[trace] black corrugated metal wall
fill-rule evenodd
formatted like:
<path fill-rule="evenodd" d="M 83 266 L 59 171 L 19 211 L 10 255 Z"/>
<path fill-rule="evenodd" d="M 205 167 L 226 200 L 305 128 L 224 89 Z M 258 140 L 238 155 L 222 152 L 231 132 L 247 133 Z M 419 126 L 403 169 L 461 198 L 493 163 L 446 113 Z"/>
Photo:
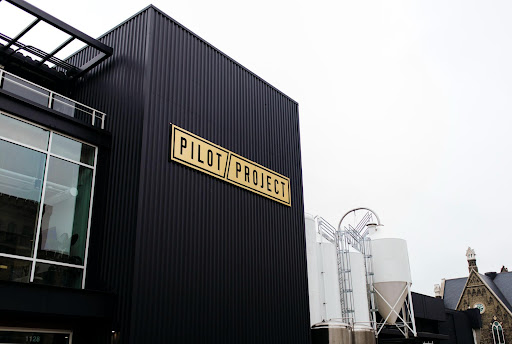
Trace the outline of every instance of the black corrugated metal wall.
<path fill-rule="evenodd" d="M 93 226 L 91 230 L 90 247 L 85 288 L 113 291 L 118 297 L 114 329 L 127 334 L 130 328 L 130 322 L 135 253 L 136 217 L 138 202 L 140 172 L 142 129 L 144 110 L 144 84 L 148 10 L 133 17 L 117 29 L 113 30 L 102 37 L 103 42 L 114 48 L 114 55 L 79 82 L 73 96 L 87 104 L 107 114 L 105 129 L 112 133 L 112 144 L 110 152 L 99 154 L 109 156 L 108 173 L 106 177 L 106 190 L 97 190 L 96 195 L 106 195 L 105 219 L 100 219 L 104 226 Z M 91 57 L 91 50 L 83 50 L 73 58 L 78 65 L 88 61 Z M 99 209 L 93 209 L 93 224 L 98 223 Z M 99 166 L 98 172 L 102 170 L 103 166 Z"/>
<path fill-rule="evenodd" d="M 87 274 L 96 274 L 120 294 L 131 292 L 132 297 L 120 297 L 122 312 L 129 308 L 131 320 L 121 318 L 123 343 L 159 342 L 270 343 L 309 343 L 309 322 L 298 107 L 296 103 L 153 7 L 149 8 L 105 36 L 102 40 L 115 48 L 111 64 L 93 72 L 76 95 L 108 112 L 113 139 L 109 196 L 110 202 L 101 253 L 90 252 L 91 256 L 98 254 L 105 266 L 96 263 Z M 288 207 L 168 160 L 169 123 L 171 122 L 290 178 L 292 207 Z M 97 105 L 89 98 L 108 92 L 113 97 L 101 97 Z M 140 84 L 124 81 L 133 72 Z M 137 109 L 126 109 L 126 102 L 136 102 Z M 132 176 L 133 186 L 119 179 Z M 123 283 L 134 287 L 122 292 Z M 143 86 L 140 94 L 130 94 L 139 87 Z M 129 61 L 136 61 L 128 72 Z M 118 234 L 123 240 L 111 241 Z M 126 241 L 134 239 L 134 248 Z M 134 277 L 132 281 L 114 282 Z M 141 50 L 146 52 L 145 58 L 139 55 Z"/>

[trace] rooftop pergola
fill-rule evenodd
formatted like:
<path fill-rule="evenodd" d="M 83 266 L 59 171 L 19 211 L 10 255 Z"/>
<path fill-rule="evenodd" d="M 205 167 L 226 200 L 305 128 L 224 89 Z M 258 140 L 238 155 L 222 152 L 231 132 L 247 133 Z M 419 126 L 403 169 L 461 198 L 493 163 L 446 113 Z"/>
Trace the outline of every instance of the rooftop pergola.
<path fill-rule="evenodd" d="M 82 76 L 90 70 L 111 56 L 113 52 L 112 48 L 78 30 L 32 5 L 22 0 L 0 0 L 18 8 L 34 17 L 34 20 L 26 27 L 13 37 L 10 37 L 0 32 L 0 64 L 6 64 L 14 62 L 47 75 L 55 76 L 61 79 L 69 80 L 76 79 Z M 24 36 L 32 30 L 38 30 L 37 24 L 43 22 L 48 24 L 64 33 L 68 37 L 49 53 L 34 46 L 22 43 Z M 74 65 L 55 56 L 71 43 L 78 40 L 97 53 L 80 66 Z"/>

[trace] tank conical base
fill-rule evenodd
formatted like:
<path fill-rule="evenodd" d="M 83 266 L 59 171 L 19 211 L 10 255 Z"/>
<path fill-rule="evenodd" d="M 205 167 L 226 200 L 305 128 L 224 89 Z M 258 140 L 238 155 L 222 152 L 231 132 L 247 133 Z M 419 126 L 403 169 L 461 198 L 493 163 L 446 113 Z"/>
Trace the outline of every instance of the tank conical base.
<path fill-rule="evenodd" d="M 376 300 L 378 311 L 385 320 L 387 317 L 386 324 L 392 325 L 396 323 L 397 318 L 401 308 L 408 294 L 406 288 L 408 283 L 400 281 L 402 282 L 385 282 L 375 283 L 374 287 L 378 293 L 376 293 Z"/>

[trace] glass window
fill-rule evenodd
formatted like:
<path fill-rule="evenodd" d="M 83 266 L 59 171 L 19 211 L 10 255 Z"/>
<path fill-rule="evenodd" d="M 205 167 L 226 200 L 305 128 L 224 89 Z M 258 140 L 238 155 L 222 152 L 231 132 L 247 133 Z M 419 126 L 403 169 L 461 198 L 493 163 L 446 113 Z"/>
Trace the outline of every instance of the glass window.
<path fill-rule="evenodd" d="M 47 285 L 67 287 L 72 288 L 81 288 L 83 271 L 82 269 L 43 263 L 37 263 L 35 270 L 34 283 L 39 284 L 43 284 Z"/>
<path fill-rule="evenodd" d="M 28 283 L 30 279 L 30 274 L 32 265 L 32 261 L 24 260 L 2 257 L 0 257 L 0 280 L 12 281 Z"/>
<path fill-rule="evenodd" d="M 75 109 L 75 104 L 74 102 L 67 99 L 58 95 L 54 95 L 53 100 L 52 108 L 62 113 L 71 117 L 74 117 Z"/>
<path fill-rule="evenodd" d="M 63 262 L 83 266 L 89 214 L 91 187 L 92 183 L 92 169 L 75 164 L 55 157 L 51 157 L 49 164 L 40 236 L 38 258 Z"/>
<path fill-rule="evenodd" d="M 8 142 L 0 140 L 0 252 L 24 256 L 33 256 L 33 243 L 38 223 L 39 207 L 41 199 L 42 185 L 46 160 L 45 154 Z"/>
<path fill-rule="evenodd" d="M 49 131 L 40 128 L 35 126 L 10 117 L 0 113 L 0 136 L 18 142 L 43 150 L 47 150 L 49 138 Z"/>
<path fill-rule="evenodd" d="M 6 74 L 4 77 L 3 89 L 7 91 L 15 94 L 41 105 L 48 106 L 49 92 L 39 87 L 29 83 L 25 81 Z"/>
<path fill-rule="evenodd" d="M 74 161 L 78 161 L 89 165 L 93 165 L 94 163 L 95 148 L 91 146 L 66 137 L 57 134 L 53 134 L 51 152 Z"/>
<path fill-rule="evenodd" d="M 72 139 L 21 121 L 0 112 L 0 280 L 35 283 L 76 288 L 81 288 L 86 265 L 86 246 L 89 233 L 89 221 L 92 202 L 91 198 L 96 154 L 96 147 Z"/>
<path fill-rule="evenodd" d="M 505 344 L 505 342 L 502 325 L 497 321 L 494 321 L 492 325 L 492 329 L 493 337 L 494 344 Z"/>

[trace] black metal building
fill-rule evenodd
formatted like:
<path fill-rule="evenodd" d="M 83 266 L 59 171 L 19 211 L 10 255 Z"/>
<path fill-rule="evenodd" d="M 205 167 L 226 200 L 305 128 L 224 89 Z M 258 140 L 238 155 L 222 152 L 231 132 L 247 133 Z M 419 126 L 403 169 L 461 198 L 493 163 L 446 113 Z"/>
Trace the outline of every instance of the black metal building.
<path fill-rule="evenodd" d="M 377 344 L 390 343 L 422 343 L 445 344 L 462 344 L 480 342 L 474 338 L 480 336 L 474 332 L 479 332 L 482 323 L 480 314 L 477 309 L 470 309 L 463 311 L 455 311 L 445 307 L 442 299 L 412 292 L 412 298 L 414 305 L 414 310 L 417 335 L 414 337 L 410 335 L 406 337 L 396 328 L 390 326 L 383 329 L 378 338 Z"/>
<path fill-rule="evenodd" d="M 58 65 L 49 72 L 47 67 L 14 52 L 7 38 L 0 42 L 3 85 L 18 77 L 45 87 L 51 92 L 58 92 L 73 100 L 74 111 L 65 114 L 54 105 L 38 103 L 22 92 L 0 86 L 0 111 L 4 116 L 39 126 L 57 138 L 61 134 L 97 148 L 94 172 L 90 223 L 84 263 L 62 263 L 63 255 L 71 255 L 73 242 L 58 252 L 48 243 L 53 232 L 61 236 L 58 225 L 45 229 L 45 217 L 53 206 L 42 201 L 39 224 L 33 238 L 40 237 L 36 255 L 25 259 L 33 263 L 25 284 L 9 275 L 0 285 L 6 293 L 0 293 L 0 335 L 3 327 L 12 332 L 25 329 L 63 329 L 72 334 L 73 343 L 109 342 L 130 343 L 174 342 L 181 343 L 309 343 L 309 319 L 298 108 L 297 103 L 154 7 L 149 6 L 64 61 L 75 68 L 68 72 Z M 288 205 L 185 165 L 171 159 L 171 123 L 236 155 L 251 161 L 267 171 L 265 188 L 271 189 L 269 176 L 273 173 L 289 180 Z M 82 273 L 81 285 L 72 289 L 60 287 L 43 267 L 60 258 L 57 268 L 75 268 Z M 31 10 L 49 21 L 57 20 L 18 0 L 7 0 L 11 4 Z M 79 102 L 93 108 L 92 122 L 77 109 Z M 17 256 L 0 251 L 8 270 Z M 56 187 L 44 178 L 43 196 Z M 53 148 L 48 148 L 49 174 L 52 170 Z M 66 191 L 77 198 L 75 187 Z M 96 64 L 95 68 L 82 72 L 85 68 Z M 24 301 L 12 302 L 13 296 Z M 7 136 L 9 143 L 18 143 Z"/>

